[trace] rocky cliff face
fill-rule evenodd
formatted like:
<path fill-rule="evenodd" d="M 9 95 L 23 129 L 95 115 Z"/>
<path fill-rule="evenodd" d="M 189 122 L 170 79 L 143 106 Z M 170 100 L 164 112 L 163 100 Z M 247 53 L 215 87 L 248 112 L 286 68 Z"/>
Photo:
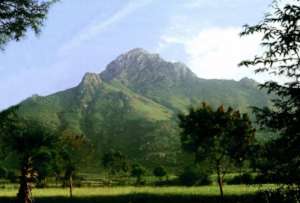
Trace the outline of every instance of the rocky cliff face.
<path fill-rule="evenodd" d="M 164 60 L 157 54 L 152 54 L 142 49 L 134 49 L 121 55 L 115 60 L 110 63 L 107 67 L 105 71 L 100 74 L 102 79 L 106 81 L 116 80 L 120 80 L 126 84 L 137 83 L 141 85 L 145 83 L 155 82 L 166 79 L 174 82 L 185 79 L 196 78 L 196 75 L 190 71 L 188 67 L 181 63 L 174 63 L 168 62 Z"/>
<path fill-rule="evenodd" d="M 100 77 L 98 74 L 92 73 L 86 73 L 83 78 L 81 82 L 78 86 L 77 88 L 78 94 L 78 98 L 85 108 L 87 107 L 88 103 L 92 101 L 94 96 L 96 95 L 100 87 L 102 82 Z"/>

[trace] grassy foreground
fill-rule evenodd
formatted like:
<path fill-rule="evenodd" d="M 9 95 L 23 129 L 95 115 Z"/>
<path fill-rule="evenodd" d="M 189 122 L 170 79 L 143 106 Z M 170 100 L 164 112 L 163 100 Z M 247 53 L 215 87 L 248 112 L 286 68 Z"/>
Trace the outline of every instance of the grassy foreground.
<path fill-rule="evenodd" d="M 32 194 L 36 202 L 41 202 L 45 203 L 52 202 L 58 203 L 62 202 L 66 203 L 71 202 L 91 203 L 104 202 L 112 203 L 117 202 L 131 203 L 136 202 L 162 203 L 171 202 L 185 203 L 189 202 L 193 203 L 196 202 L 202 202 L 209 203 L 218 202 L 219 189 L 215 185 L 213 186 L 189 187 L 112 187 L 90 188 L 75 188 L 73 193 L 74 195 L 73 199 L 69 198 L 68 188 L 62 188 L 34 189 Z M 271 188 L 275 186 L 271 185 L 256 186 L 236 185 L 225 185 L 224 190 L 226 197 L 226 202 L 234 203 L 235 202 L 251 202 L 255 192 L 261 189 Z M 16 194 L 16 189 L 11 189 L 0 189 L 0 202 L 12 202 Z"/>

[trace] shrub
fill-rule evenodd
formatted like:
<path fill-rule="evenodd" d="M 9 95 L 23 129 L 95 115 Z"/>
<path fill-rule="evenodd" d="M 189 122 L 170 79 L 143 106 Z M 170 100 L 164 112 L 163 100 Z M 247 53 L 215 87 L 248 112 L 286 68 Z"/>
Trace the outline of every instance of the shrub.
<path fill-rule="evenodd" d="M 5 167 L 0 167 L 0 178 L 4 178 L 3 179 L 7 178 L 8 171 L 7 170 Z"/>
<path fill-rule="evenodd" d="M 14 172 L 16 171 L 9 170 L 7 173 L 7 178 L 10 182 L 14 183 L 18 182 L 18 175 Z"/>
<path fill-rule="evenodd" d="M 211 180 L 208 173 L 206 171 L 202 170 L 200 170 L 196 167 L 186 167 L 183 172 L 179 175 L 179 180 L 181 184 L 186 186 L 201 185 L 207 185 L 211 184 Z"/>
<path fill-rule="evenodd" d="M 161 179 L 167 175 L 167 173 L 165 169 L 161 166 L 157 166 L 159 167 L 156 167 L 153 171 L 154 176 L 159 177 L 157 178 Z"/>
<path fill-rule="evenodd" d="M 142 166 L 138 164 L 136 164 L 132 166 L 131 175 L 132 177 L 136 177 L 137 178 L 136 183 L 138 185 L 145 184 L 144 180 L 143 182 L 142 180 L 142 176 L 144 176 L 146 172 L 146 169 Z"/>
<path fill-rule="evenodd" d="M 244 174 L 236 176 L 226 182 L 229 184 L 253 184 L 254 182 L 254 177 L 249 173 L 244 173 Z"/>
<path fill-rule="evenodd" d="M 253 182 L 256 184 L 261 184 L 276 183 L 280 183 L 280 181 L 276 181 L 278 180 L 274 179 L 274 175 L 266 174 L 259 174 L 254 178 Z"/>

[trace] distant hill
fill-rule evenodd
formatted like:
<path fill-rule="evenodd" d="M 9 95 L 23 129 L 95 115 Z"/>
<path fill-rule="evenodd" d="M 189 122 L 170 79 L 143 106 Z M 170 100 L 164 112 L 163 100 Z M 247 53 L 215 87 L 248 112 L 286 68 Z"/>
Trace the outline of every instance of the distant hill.
<path fill-rule="evenodd" d="M 269 106 L 269 97 L 257 88 L 258 83 L 253 80 L 246 78 L 239 81 L 227 80 L 210 80 L 198 78 L 187 66 L 181 63 L 174 63 L 166 61 L 157 54 L 151 54 L 142 49 L 134 49 L 121 55 L 109 64 L 101 74 L 91 73 L 86 73 L 79 85 L 73 88 L 44 97 L 36 96 L 30 98 L 21 103 L 20 113 L 26 117 L 41 120 L 56 128 L 62 129 L 70 129 L 77 133 L 86 135 L 94 145 L 98 156 L 111 148 L 122 151 L 132 160 L 141 161 L 146 159 L 147 164 L 165 162 L 176 165 L 180 146 L 176 124 L 176 115 L 191 106 L 196 106 L 205 101 L 214 106 L 222 104 L 231 106 L 245 112 L 249 112 L 249 106 Z"/>

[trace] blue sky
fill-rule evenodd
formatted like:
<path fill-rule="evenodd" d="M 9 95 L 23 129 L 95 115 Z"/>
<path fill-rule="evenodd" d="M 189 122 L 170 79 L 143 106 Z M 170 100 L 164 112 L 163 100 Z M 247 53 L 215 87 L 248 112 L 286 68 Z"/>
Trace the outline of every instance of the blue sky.
<path fill-rule="evenodd" d="M 137 47 L 143 48 L 151 52 L 159 53 L 164 58 L 171 61 L 180 61 L 187 64 L 199 77 L 210 78 L 239 79 L 246 76 L 261 80 L 249 70 L 238 68 L 236 64 L 242 59 L 250 57 L 258 51 L 259 38 L 256 36 L 245 39 L 240 39 L 238 34 L 244 24 L 253 24 L 258 22 L 269 8 L 271 0 L 100 0 L 63 0 L 53 6 L 41 34 L 37 37 L 31 33 L 23 40 L 19 42 L 10 42 L 5 51 L 0 53 L 0 110 L 13 105 L 34 94 L 46 95 L 75 86 L 79 83 L 85 72 L 101 72 L 107 64 L 120 54 Z"/>

